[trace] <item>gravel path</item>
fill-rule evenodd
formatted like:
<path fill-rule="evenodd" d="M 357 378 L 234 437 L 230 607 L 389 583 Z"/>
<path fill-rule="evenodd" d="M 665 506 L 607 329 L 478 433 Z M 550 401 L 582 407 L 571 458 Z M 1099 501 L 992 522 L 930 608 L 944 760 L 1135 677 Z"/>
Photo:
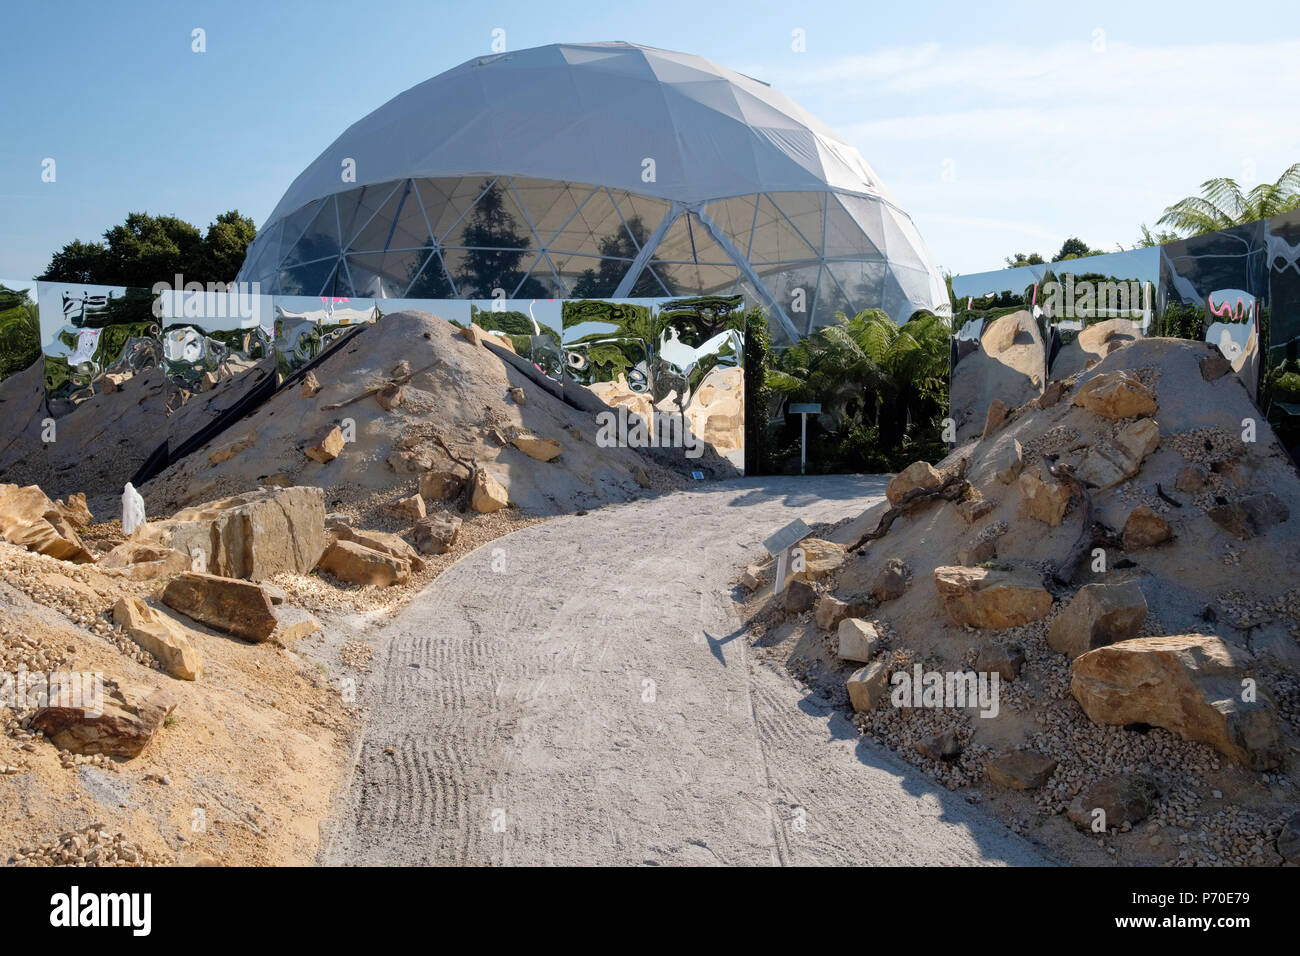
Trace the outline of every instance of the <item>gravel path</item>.
<path fill-rule="evenodd" d="M 1042 864 L 1031 845 L 904 763 L 861 739 L 854 725 L 775 668 L 756 660 L 732 610 L 731 581 L 766 536 L 797 515 L 810 524 L 855 512 L 883 495 L 885 479 L 839 477 L 746 479 L 560 518 L 512 534 L 475 551 L 442 574 L 382 632 L 361 700 L 371 709 L 354 772 L 322 859 L 330 864 Z"/>

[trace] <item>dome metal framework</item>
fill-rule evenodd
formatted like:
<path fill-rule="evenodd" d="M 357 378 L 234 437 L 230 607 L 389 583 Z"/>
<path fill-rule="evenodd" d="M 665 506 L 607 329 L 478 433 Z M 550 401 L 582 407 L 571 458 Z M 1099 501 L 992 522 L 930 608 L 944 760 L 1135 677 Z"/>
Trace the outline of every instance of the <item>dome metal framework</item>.
<path fill-rule="evenodd" d="M 918 309 L 947 313 L 946 288 L 909 216 L 897 206 L 860 154 L 804 110 L 764 84 L 692 56 L 621 43 L 549 46 L 470 61 L 401 94 L 348 129 L 294 181 L 251 246 L 238 279 L 259 282 L 264 293 L 392 298 L 625 298 L 740 293 L 767 308 L 779 339 L 791 341 L 836 321 L 835 314 L 877 306 L 902 322 Z"/>

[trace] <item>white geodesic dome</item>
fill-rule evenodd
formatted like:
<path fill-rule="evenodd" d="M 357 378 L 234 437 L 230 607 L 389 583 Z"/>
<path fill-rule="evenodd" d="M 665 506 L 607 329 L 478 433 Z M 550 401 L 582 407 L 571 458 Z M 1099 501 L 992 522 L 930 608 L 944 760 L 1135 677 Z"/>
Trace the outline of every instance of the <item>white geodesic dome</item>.
<path fill-rule="evenodd" d="M 791 340 L 835 321 L 835 314 L 877 306 L 901 322 L 919 308 L 947 313 L 947 290 L 908 214 L 898 207 L 860 154 L 810 114 L 765 84 L 694 56 L 621 43 L 552 45 L 473 59 L 404 92 L 351 126 L 293 182 L 250 247 L 238 279 L 260 282 L 263 293 L 378 297 L 487 298 L 501 288 L 509 298 L 638 297 L 741 293 L 770 309 L 776 333 Z"/>

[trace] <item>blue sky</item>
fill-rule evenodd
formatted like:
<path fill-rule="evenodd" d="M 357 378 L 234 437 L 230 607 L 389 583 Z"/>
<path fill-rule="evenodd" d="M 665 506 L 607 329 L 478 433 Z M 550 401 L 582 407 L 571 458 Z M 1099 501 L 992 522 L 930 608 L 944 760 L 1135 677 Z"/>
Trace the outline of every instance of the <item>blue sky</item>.
<path fill-rule="evenodd" d="M 400 91 L 489 49 L 494 28 L 504 29 L 510 50 L 557 41 L 625 40 L 695 53 L 771 83 L 816 114 L 857 147 L 916 222 L 940 266 L 959 273 L 997 268 L 1014 251 L 1053 253 L 1065 236 L 1077 234 L 1094 246 L 1128 245 L 1172 203 L 1212 176 L 1227 175 L 1248 183 L 1274 178 L 1300 155 L 1300 29 L 1291 3 L 1170 3 L 984 4 L 691 2 L 617 3 L 360 2 L 48 3 L 11 5 L 5 14 L 5 76 L 0 88 L 0 277 L 29 278 L 69 239 L 95 239 L 132 210 L 176 214 L 203 227 L 217 214 L 233 207 L 262 223 L 292 179 L 348 125 Z M 48 156 L 58 163 L 55 183 L 41 182 L 41 163 Z M 191 30 L 206 30 L 207 53 L 191 52 Z M 806 34 L 806 52 L 791 50 L 796 28 Z"/>

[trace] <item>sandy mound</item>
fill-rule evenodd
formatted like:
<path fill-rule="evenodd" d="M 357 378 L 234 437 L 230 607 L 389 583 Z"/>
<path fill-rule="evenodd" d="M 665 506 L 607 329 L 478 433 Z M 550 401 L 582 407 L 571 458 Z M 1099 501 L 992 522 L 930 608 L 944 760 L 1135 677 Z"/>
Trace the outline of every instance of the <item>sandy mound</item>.
<path fill-rule="evenodd" d="M 1300 480 L 1235 374 L 1205 380 L 1200 362 L 1218 356 L 1206 343 L 1150 338 L 1121 346 L 1072 382 L 1063 398 L 1045 409 L 1025 405 L 988 439 L 967 444 L 938 467 L 952 469 L 965 458 L 972 495 L 989 504 L 937 500 L 900 515 L 883 535 L 813 585 L 817 592 L 864 606 L 858 616 L 877 623 L 886 647 L 877 658 L 895 673 L 922 663 L 927 671 L 974 670 L 977 655 L 1019 646 L 1026 659 L 1019 677 L 1002 683 L 1000 714 L 990 719 L 956 708 L 896 708 L 888 702 L 855 716 L 863 730 L 952 787 L 966 787 L 973 802 L 988 801 L 1009 823 L 1067 856 L 1085 862 L 1277 864 L 1276 836 L 1300 797 L 1294 778 L 1296 722 L 1300 717 L 1300 592 L 1293 522 L 1300 519 Z M 1274 703 L 1284 760 L 1263 773 L 1160 727 L 1097 726 L 1071 694 L 1071 661 L 1046 643 L 1049 630 L 1084 584 L 1135 582 L 1148 609 L 1137 636 L 1197 634 L 1218 637 L 1233 654 L 1253 655 L 1247 671 Z M 1061 586 L 1051 576 L 1082 532 L 1080 504 L 1073 499 L 1056 526 L 1023 513 L 1021 479 L 998 480 L 1019 442 L 1025 474 L 1037 475 L 1043 455 L 1056 455 L 1079 471 L 1098 475 L 1098 449 L 1122 461 L 1115 436 L 1150 430 L 1150 419 L 1111 420 L 1071 403 L 1095 378 L 1122 370 L 1155 393 L 1159 442 L 1134 476 L 1109 487 L 1090 489 L 1096 520 L 1090 545 L 1104 549 L 1108 571 L 1094 574 L 1090 552 L 1070 586 Z M 952 624 L 936 585 L 935 568 L 962 564 L 958 551 L 974 566 L 1027 579 L 1051 594 L 1048 616 L 1013 627 L 979 629 Z M 786 613 L 770 598 L 770 584 L 749 598 L 758 643 L 785 654 L 793 671 L 847 706 L 846 680 L 862 663 L 839 660 L 837 631 L 820 629 L 809 611 Z M 1160 794 L 1145 821 L 1100 835 L 1082 833 L 1065 816 L 1078 793 L 1114 774 L 1148 774 L 1158 782 Z M 1040 788 L 1014 792 L 992 782 L 986 771 L 995 756 L 1024 746 L 1055 760 L 1054 772 Z M 1122 535 L 1131 514 L 1143 505 L 1170 526 L 1173 539 L 1148 548 Z M 1271 492 L 1270 521 L 1289 510 L 1290 520 L 1234 533 L 1234 505 Z M 887 503 L 814 534 L 849 546 L 877 527 Z M 911 581 L 902 595 L 879 604 L 871 589 L 892 558 L 908 566 Z M 951 760 L 935 760 L 913 748 L 949 730 L 963 752 Z M 1255 421 L 1255 442 L 1242 442 L 1243 419 Z M 1050 486 L 1038 504 L 1052 517 Z M 988 540 L 996 553 L 967 551 Z M 1184 472 L 1197 469 L 1201 488 Z"/>
<path fill-rule="evenodd" d="M 197 681 L 176 680 L 161 672 L 157 661 L 112 627 L 112 607 L 125 594 L 147 599 L 157 582 L 137 583 L 109 575 L 91 565 L 74 565 L 0 543 L 0 604 L 5 609 L 0 631 L 0 672 L 40 675 L 55 671 L 103 674 L 106 680 L 173 695 L 178 705 L 141 754 L 128 760 L 101 755 L 69 757 L 25 727 L 35 707 L 0 708 L 0 761 L 5 775 L 0 798 L 0 864 L 43 865 L 60 862 L 61 835 L 76 833 L 82 855 L 119 838 L 112 854 L 98 857 L 99 864 L 192 863 L 207 859 L 229 865 L 312 864 L 319 844 L 319 827 L 329 811 L 332 782 L 338 779 L 349 756 L 348 739 L 355 717 L 324 668 L 273 642 L 252 645 L 206 628 L 155 603 L 163 614 L 185 628 L 203 657 L 204 675 Z"/>
<path fill-rule="evenodd" d="M 982 433 L 989 405 L 993 399 L 1000 399 L 1011 409 L 1040 394 L 1046 379 L 1044 345 L 1036 322 L 1027 310 L 997 318 L 983 330 L 978 347 L 961 356 L 952 373 L 950 385 L 950 408 L 957 427 L 958 441 L 965 441 Z"/>
<path fill-rule="evenodd" d="M 371 497 L 391 499 L 414 493 L 420 472 L 453 466 L 435 436 L 440 433 L 457 458 L 474 459 L 507 488 L 511 501 L 524 513 L 547 515 L 629 500 L 645 493 L 646 482 L 660 489 L 680 487 L 685 481 L 635 449 L 598 447 L 595 415 L 572 408 L 491 351 L 462 337 L 450 323 L 427 313 L 397 313 L 367 328 L 315 370 L 320 392 L 305 397 L 302 389 L 289 387 L 199 451 L 166 470 L 142 489 L 151 513 L 269 483 L 315 485 L 326 489 L 330 508 Z M 320 463 L 304 453 L 320 431 L 336 425 L 353 429 L 356 437 L 332 460 Z M 549 462 L 530 457 L 512 443 L 520 435 L 557 441 L 561 454 Z M 414 374 L 401 389 L 400 404 L 388 409 L 392 396 L 365 395 L 404 370 Z M 518 404 L 510 391 L 521 387 L 525 404 Z M 241 446 L 224 461 L 221 450 Z"/>

